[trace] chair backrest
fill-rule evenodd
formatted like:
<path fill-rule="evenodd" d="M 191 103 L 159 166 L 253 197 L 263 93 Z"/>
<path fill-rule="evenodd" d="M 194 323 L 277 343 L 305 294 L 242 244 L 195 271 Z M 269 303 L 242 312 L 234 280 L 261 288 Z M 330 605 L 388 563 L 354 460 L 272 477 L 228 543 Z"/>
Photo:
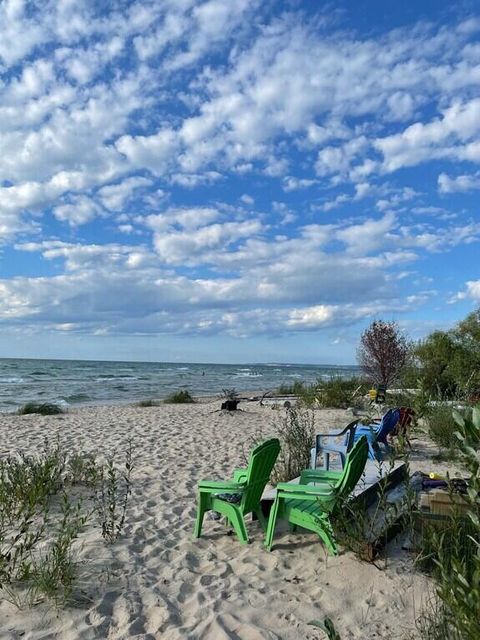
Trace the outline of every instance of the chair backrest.
<path fill-rule="evenodd" d="M 393 430 L 399 421 L 400 413 L 398 409 L 389 409 L 383 416 L 381 421 L 376 430 L 377 439 L 381 441 L 385 439 L 388 434 Z"/>
<path fill-rule="evenodd" d="M 363 434 L 357 441 L 348 455 L 342 476 L 335 487 L 335 492 L 339 497 L 349 495 L 360 479 L 365 467 L 367 460 L 369 451 L 367 438 Z"/>
<path fill-rule="evenodd" d="M 412 422 L 415 415 L 414 409 L 409 407 L 399 407 L 399 418 L 398 425 L 401 431 L 408 428 Z"/>
<path fill-rule="evenodd" d="M 262 443 L 253 449 L 250 455 L 247 470 L 246 487 L 243 493 L 241 506 L 244 513 L 248 513 L 253 510 L 257 509 L 264 489 L 269 480 L 272 471 L 280 451 L 280 441 L 276 438 L 272 438 Z"/>

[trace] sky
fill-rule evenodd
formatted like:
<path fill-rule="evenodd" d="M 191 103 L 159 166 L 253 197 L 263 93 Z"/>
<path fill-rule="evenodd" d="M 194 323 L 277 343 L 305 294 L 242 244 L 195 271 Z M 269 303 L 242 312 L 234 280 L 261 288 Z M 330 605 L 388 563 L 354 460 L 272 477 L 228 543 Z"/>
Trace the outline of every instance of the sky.
<path fill-rule="evenodd" d="M 480 305 L 480 2 L 431 0 L 284 1 L 278 0 L 32 1 L 0 1 L 0 357 L 23 357 L 208 362 L 280 362 L 353 364 L 361 333 L 375 319 L 394 321 L 411 339 L 418 340 L 437 329 L 448 329 Z"/>

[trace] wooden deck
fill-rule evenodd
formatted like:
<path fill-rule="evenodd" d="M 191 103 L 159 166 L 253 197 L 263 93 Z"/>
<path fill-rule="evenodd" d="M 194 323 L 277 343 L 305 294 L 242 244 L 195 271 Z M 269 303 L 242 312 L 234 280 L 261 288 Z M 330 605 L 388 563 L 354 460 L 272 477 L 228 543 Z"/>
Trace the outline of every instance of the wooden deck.
<path fill-rule="evenodd" d="M 399 484 L 404 479 L 406 471 L 406 466 L 404 462 L 400 461 L 396 461 L 393 465 L 388 461 L 380 463 L 368 458 L 364 473 L 352 493 L 353 498 L 363 500 L 367 506 L 372 504 L 375 500 L 379 492 L 380 482 L 386 478 L 386 491 Z M 262 495 L 262 502 L 272 502 L 275 498 L 276 490 L 267 488 Z M 290 481 L 291 484 L 299 484 L 299 477 Z"/>

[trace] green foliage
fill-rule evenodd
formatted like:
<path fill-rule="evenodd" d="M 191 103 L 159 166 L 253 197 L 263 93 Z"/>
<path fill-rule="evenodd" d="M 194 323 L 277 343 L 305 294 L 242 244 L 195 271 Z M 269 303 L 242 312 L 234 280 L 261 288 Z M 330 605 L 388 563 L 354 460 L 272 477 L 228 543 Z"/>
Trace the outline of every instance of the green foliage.
<path fill-rule="evenodd" d="M 55 536 L 45 552 L 33 561 L 28 576 L 30 580 L 32 594 L 45 596 L 52 599 L 57 603 L 66 602 L 70 599 L 76 576 L 76 565 L 74 561 L 72 546 L 80 531 L 87 521 L 89 515 L 82 512 L 82 502 L 77 502 L 74 506 L 65 492 L 62 503 L 62 518 Z"/>
<path fill-rule="evenodd" d="M 159 402 L 152 399 L 145 399 L 139 401 L 134 404 L 135 407 L 144 408 L 153 407 L 158 406 Z"/>
<path fill-rule="evenodd" d="M 111 544 L 119 537 L 124 525 L 128 501 L 131 491 L 131 474 L 133 466 L 132 444 L 129 440 L 125 458 L 124 471 L 120 472 L 115 463 L 114 456 L 107 460 L 106 467 L 102 467 L 98 475 L 99 479 L 95 494 L 95 507 L 100 521 L 103 537 L 106 542 Z"/>
<path fill-rule="evenodd" d="M 434 605 L 441 612 L 439 628 L 431 624 L 424 625 L 423 636 L 437 640 L 477 640 L 480 636 L 480 473 L 480 459 L 478 452 L 480 441 L 480 405 L 464 413 L 454 412 L 454 417 L 458 427 L 456 434 L 458 451 L 463 463 L 469 474 L 468 492 L 465 498 L 468 504 L 467 513 L 461 518 L 457 514 L 449 519 L 447 530 L 440 533 L 433 533 L 427 540 L 430 549 L 429 560 L 434 563 L 434 575 L 437 581 L 437 600 Z M 432 616 L 427 616 L 431 622 Z"/>
<path fill-rule="evenodd" d="M 449 404 L 443 403 L 439 403 L 429 407 L 424 415 L 424 421 L 427 427 L 429 435 L 436 444 L 440 447 L 451 452 L 453 458 L 455 454 L 455 448 L 458 442 L 455 433 L 458 428 L 452 413 L 452 408 Z"/>
<path fill-rule="evenodd" d="M 18 454 L 0 460 L 0 587 L 3 596 L 18 606 L 35 603 L 44 598 L 53 599 L 55 603 L 66 602 L 70 599 L 76 578 L 75 540 L 92 513 L 91 498 L 77 499 L 71 495 L 72 485 L 82 485 L 95 488 L 97 495 L 104 496 L 105 517 L 101 519 L 102 534 L 108 543 L 115 540 L 124 525 L 128 497 L 131 493 L 132 448 L 130 442 L 126 454 L 125 470 L 121 472 L 116 468 L 113 457 L 108 458 L 105 465 L 100 465 L 91 453 L 77 452 L 66 454 L 58 443 L 52 448 L 47 441 L 43 450 L 35 455 Z"/>
<path fill-rule="evenodd" d="M 64 410 L 56 404 L 50 403 L 42 403 L 28 402 L 19 409 L 18 412 L 19 415 L 33 414 L 50 415 L 54 415 L 63 414 Z"/>
<path fill-rule="evenodd" d="M 417 345 L 415 351 L 423 387 L 432 398 L 461 398 L 476 401 L 480 398 L 480 308 L 468 316 L 449 332 L 436 331 Z"/>
<path fill-rule="evenodd" d="M 347 408 L 351 406 L 356 406 L 367 391 L 367 386 L 366 382 L 359 378 L 355 377 L 351 378 L 332 377 L 328 380 L 319 382 L 318 388 L 316 392 L 317 403 L 322 407 L 335 408 Z"/>
<path fill-rule="evenodd" d="M 272 481 L 275 485 L 280 482 L 286 482 L 300 475 L 301 471 L 309 467 L 310 459 L 310 453 L 315 437 L 314 414 L 309 408 L 291 407 L 286 410 L 286 414 L 276 426 L 281 445 L 281 449 L 277 463 L 272 474 Z"/>
<path fill-rule="evenodd" d="M 282 383 L 278 388 L 275 393 L 282 396 L 285 395 L 294 395 L 298 396 L 303 394 L 307 385 L 304 381 L 297 380 L 290 384 Z"/>
<path fill-rule="evenodd" d="M 190 403 L 195 403 L 193 398 L 188 390 L 179 390 L 168 395 L 163 401 L 165 403 L 177 404 Z"/>
<path fill-rule="evenodd" d="M 341 640 L 340 636 L 336 630 L 334 624 L 328 616 L 324 618 L 323 622 L 318 620 L 313 620 L 307 623 L 310 625 L 317 627 L 321 629 L 326 633 L 326 637 L 330 640 Z"/>

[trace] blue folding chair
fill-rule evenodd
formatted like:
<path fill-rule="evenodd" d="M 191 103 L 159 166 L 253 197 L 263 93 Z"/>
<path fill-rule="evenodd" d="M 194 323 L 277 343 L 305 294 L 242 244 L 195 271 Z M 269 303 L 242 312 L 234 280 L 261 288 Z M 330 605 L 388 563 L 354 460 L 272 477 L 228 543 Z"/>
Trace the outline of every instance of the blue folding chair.
<path fill-rule="evenodd" d="M 354 436 L 354 442 L 364 435 L 367 437 L 369 449 L 369 457 L 378 461 L 382 461 L 382 452 L 379 446 L 380 443 L 384 446 L 386 453 L 390 453 L 391 449 L 386 437 L 393 431 L 400 419 L 400 413 L 399 409 L 389 409 L 383 416 L 380 422 L 367 425 L 361 425 L 357 427 Z"/>

